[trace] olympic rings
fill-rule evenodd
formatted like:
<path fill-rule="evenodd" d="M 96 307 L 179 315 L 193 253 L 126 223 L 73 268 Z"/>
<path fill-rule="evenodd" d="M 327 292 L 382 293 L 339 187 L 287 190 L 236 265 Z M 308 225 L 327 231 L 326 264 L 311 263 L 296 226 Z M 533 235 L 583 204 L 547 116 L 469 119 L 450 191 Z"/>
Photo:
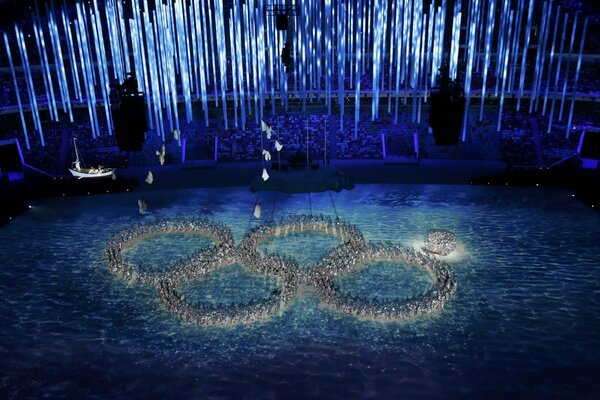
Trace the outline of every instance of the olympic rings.
<path fill-rule="evenodd" d="M 116 275 L 129 281 L 156 285 L 168 277 L 172 282 L 184 283 L 197 278 L 217 269 L 226 264 L 234 249 L 234 240 L 230 230 L 222 225 L 203 219 L 174 219 L 170 220 L 162 220 L 134 226 L 123 230 L 114 235 L 107 244 L 105 250 L 110 270 Z M 170 270 L 164 273 L 137 270 L 123 260 L 122 250 L 143 239 L 162 233 L 174 233 L 172 232 L 199 233 L 215 241 L 214 249 L 205 249 L 195 252 L 186 259 L 178 261 Z"/>
<path fill-rule="evenodd" d="M 456 290 L 456 282 L 452 271 L 449 265 L 427 254 L 404 248 L 394 244 L 368 244 L 364 250 L 354 255 L 347 254 L 345 249 L 341 249 L 333 258 L 348 260 L 338 268 L 328 269 L 325 265 L 331 265 L 330 255 L 321 259 L 320 274 L 316 277 L 314 284 L 321 299 L 328 305 L 337 311 L 350 315 L 375 320 L 385 321 L 406 319 L 425 313 L 430 313 L 440 309 Z M 346 272 L 362 266 L 368 261 L 372 260 L 383 261 L 397 261 L 413 265 L 424 270 L 430 274 L 434 282 L 432 287 L 425 293 L 411 298 L 388 300 L 381 300 L 357 297 L 342 292 L 332 279 L 341 272 Z"/>
<path fill-rule="evenodd" d="M 105 251 L 110 269 L 114 274 L 129 281 L 154 285 L 158 290 L 158 296 L 168 310 L 184 320 L 204 326 L 219 324 L 248 323 L 263 320 L 287 308 L 295 299 L 300 285 L 312 285 L 324 304 L 339 312 L 358 317 L 384 321 L 405 319 L 440 309 L 456 290 L 456 281 L 449 265 L 426 253 L 403 248 L 395 244 L 372 244 L 366 242 L 356 226 L 323 217 L 298 216 L 286 218 L 278 223 L 266 223 L 254 228 L 244 236 L 237 248 L 230 230 L 222 225 L 203 219 L 172 219 L 134 226 L 118 233 L 109 240 Z M 370 260 L 398 261 L 416 266 L 428 272 L 434 283 L 426 293 L 412 298 L 381 301 L 353 296 L 342 292 L 333 281 L 334 277 L 340 276 L 351 270 L 362 267 Z M 215 307 L 191 304 L 176 289 L 181 285 L 199 279 L 225 266 L 238 263 L 245 269 L 255 274 L 270 276 L 278 281 L 279 287 L 273 291 L 268 298 L 247 303 Z M 164 232 L 195 232 L 211 238 L 215 243 L 214 248 L 197 251 L 187 258 L 178 262 L 165 273 L 153 273 L 139 270 L 123 261 L 122 250 L 140 240 Z M 340 238 L 342 244 L 333 248 L 311 268 L 300 268 L 292 258 L 275 254 L 267 254 L 257 249 L 267 239 L 307 231 L 314 231 Z"/>

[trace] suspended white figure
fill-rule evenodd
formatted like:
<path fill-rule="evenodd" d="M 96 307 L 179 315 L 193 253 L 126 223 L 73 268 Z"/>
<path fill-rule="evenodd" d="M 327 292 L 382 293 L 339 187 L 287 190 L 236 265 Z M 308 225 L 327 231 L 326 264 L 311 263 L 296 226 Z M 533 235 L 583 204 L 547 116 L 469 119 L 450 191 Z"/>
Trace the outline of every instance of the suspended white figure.
<path fill-rule="evenodd" d="M 143 215 L 144 214 L 146 213 L 147 209 L 147 205 L 143 200 L 139 199 L 138 200 L 139 213 Z"/>
<path fill-rule="evenodd" d="M 148 171 L 148 174 L 145 180 L 146 183 L 151 184 L 153 183 L 153 175 L 151 171 Z"/>
<path fill-rule="evenodd" d="M 283 145 L 281 145 L 276 139 L 275 143 L 275 147 L 277 152 L 280 152 L 283 147 Z"/>
<path fill-rule="evenodd" d="M 255 207 L 253 215 L 256 219 L 260 219 L 261 217 L 261 208 L 260 203 L 257 203 L 255 206 Z"/>
<path fill-rule="evenodd" d="M 165 156 L 166 152 L 165 144 L 163 143 L 160 151 L 156 151 L 156 154 L 159 158 L 160 165 L 164 165 L 165 160 Z"/>
<path fill-rule="evenodd" d="M 271 139 L 272 133 L 272 128 L 263 121 L 261 119 L 261 130 L 264 132 L 266 132 L 266 135 L 267 139 Z"/>
<path fill-rule="evenodd" d="M 263 150 L 262 154 L 263 154 L 265 161 L 270 161 L 271 159 L 271 155 L 269 151 L 265 150 Z"/>
<path fill-rule="evenodd" d="M 263 181 L 267 181 L 269 178 L 269 174 L 267 172 L 266 168 L 263 168 L 262 177 Z"/>
<path fill-rule="evenodd" d="M 264 133 L 265 130 L 266 132 L 269 127 L 262 119 L 261 121 L 261 129 Z"/>

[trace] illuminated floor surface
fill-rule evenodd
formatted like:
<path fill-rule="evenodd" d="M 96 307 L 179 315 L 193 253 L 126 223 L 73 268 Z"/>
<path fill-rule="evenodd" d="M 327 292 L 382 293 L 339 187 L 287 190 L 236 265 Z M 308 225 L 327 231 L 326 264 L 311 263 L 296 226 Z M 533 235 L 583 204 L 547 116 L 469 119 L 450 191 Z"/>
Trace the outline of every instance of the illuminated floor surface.
<path fill-rule="evenodd" d="M 204 328 L 182 322 L 164 309 L 150 286 L 130 285 L 110 274 L 103 259 L 103 247 L 110 236 L 126 226 L 154 219 L 186 216 L 207 217 L 230 227 L 238 244 L 245 232 L 258 223 L 250 217 L 257 197 L 244 188 L 176 190 L 50 200 L 33 204 L 33 210 L 0 229 L 0 348 L 1 398 L 55 396 L 121 398 L 144 397 L 171 398 L 263 398 L 267 397 L 362 398 L 503 398 L 510 397 L 593 398 L 600 388 L 595 373 L 600 366 L 600 264 L 598 215 L 561 190 L 408 185 L 361 185 L 349 192 L 293 195 L 260 193 L 263 220 L 310 212 L 340 218 L 359 227 L 367 241 L 388 241 L 418 247 L 428 229 L 449 229 L 456 234 L 460 248 L 444 259 L 453 267 L 459 288 L 441 312 L 404 322 L 383 323 L 364 321 L 324 308 L 308 287 L 290 308 L 263 323 Z M 338 278 L 336 283 L 347 292 L 384 299 L 411 296 L 428 289 L 428 275 L 410 266 L 375 261 L 367 268 Z M 219 305 L 265 298 L 276 285 L 275 280 L 253 275 L 233 264 L 206 278 L 181 287 L 190 302 Z M 126 250 L 126 258 L 152 270 L 163 270 L 192 251 L 211 245 L 205 237 L 185 234 L 163 234 L 142 242 Z M 261 249 L 289 255 L 308 268 L 338 240 L 317 233 L 276 238 L 261 245 Z M 136 212 L 139 195 L 147 202 L 149 214 L 142 216 Z"/>

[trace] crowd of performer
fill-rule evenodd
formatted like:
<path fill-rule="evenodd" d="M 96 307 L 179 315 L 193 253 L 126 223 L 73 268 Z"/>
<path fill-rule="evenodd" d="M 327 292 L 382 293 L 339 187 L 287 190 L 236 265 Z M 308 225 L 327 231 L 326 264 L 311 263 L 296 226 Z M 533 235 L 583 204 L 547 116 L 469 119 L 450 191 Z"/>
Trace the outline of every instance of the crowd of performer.
<path fill-rule="evenodd" d="M 267 222 L 254 228 L 246 234 L 237 247 L 229 229 L 218 223 L 203 219 L 177 219 L 159 220 L 126 228 L 111 238 L 106 247 L 106 255 L 109 267 L 114 274 L 129 281 L 154 285 L 157 289 L 159 298 L 168 310 L 181 319 L 201 325 L 248 323 L 259 321 L 281 313 L 294 302 L 300 285 L 314 286 L 316 293 L 324 303 L 335 310 L 349 315 L 376 320 L 401 320 L 440 309 L 456 290 L 456 282 L 450 266 L 429 253 L 393 244 L 374 244 L 366 242 L 360 230 L 355 226 L 328 217 L 303 215 L 290 217 L 277 222 Z M 408 298 L 388 300 L 356 296 L 342 291 L 334 280 L 354 269 L 364 267 L 372 260 L 387 260 L 411 265 L 429 272 L 433 283 L 427 292 Z M 257 275 L 268 276 L 277 279 L 278 285 L 267 298 L 253 300 L 247 303 L 237 303 L 216 306 L 205 303 L 197 304 L 190 302 L 178 289 L 181 285 L 200 279 L 224 266 L 239 263 L 247 270 Z M 155 272 L 142 270 L 124 260 L 122 251 L 133 244 L 150 236 L 170 232 L 195 232 L 210 238 L 215 244 L 213 248 L 200 250 L 177 262 L 165 272 Z M 270 254 L 259 250 L 259 246 L 268 238 L 313 231 L 337 237 L 341 243 L 326 254 L 311 268 L 301 268 L 293 258 L 279 254 Z"/>

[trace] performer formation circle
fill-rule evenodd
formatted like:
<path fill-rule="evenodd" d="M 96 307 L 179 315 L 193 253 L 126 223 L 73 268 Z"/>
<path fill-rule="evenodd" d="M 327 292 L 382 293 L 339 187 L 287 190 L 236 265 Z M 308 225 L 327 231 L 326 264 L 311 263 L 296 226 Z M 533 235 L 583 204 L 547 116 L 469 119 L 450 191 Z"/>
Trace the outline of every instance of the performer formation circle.
<path fill-rule="evenodd" d="M 181 319 L 204 326 L 224 324 L 250 323 L 260 321 L 282 312 L 294 302 L 301 285 L 313 286 L 322 303 L 338 312 L 361 318 L 382 321 L 404 320 L 441 309 L 456 290 L 456 281 L 451 267 L 434 256 L 432 252 L 414 250 L 396 244 L 367 242 L 356 226 L 321 216 L 303 216 L 287 217 L 279 222 L 269 222 L 259 225 L 248 232 L 237 247 L 230 229 L 221 224 L 205 219 L 166 219 L 129 227 L 115 234 L 107 243 L 105 252 L 109 268 L 113 274 L 130 282 L 152 285 L 157 288 L 158 296 L 167 309 Z M 434 284 L 424 293 L 402 299 L 381 300 L 376 298 L 362 297 L 343 292 L 334 280 L 353 270 L 365 267 L 371 261 L 391 261 L 416 267 L 428 272 Z M 265 299 L 253 300 L 248 303 L 213 306 L 206 304 L 197 305 L 190 302 L 178 290 L 179 286 L 201 279 L 223 267 L 238 263 L 246 270 L 255 274 L 274 278 L 279 286 Z M 209 237 L 215 244 L 212 248 L 199 250 L 182 260 L 178 261 L 165 272 L 146 271 L 124 260 L 122 251 L 134 244 L 157 234 L 172 232 L 194 233 Z M 268 239 L 304 232 L 316 232 L 338 238 L 342 244 L 334 247 L 309 268 L 301 268 L 293 258 L 278 254 L 270 254 L 259 250 L 259 246 Z"/>

